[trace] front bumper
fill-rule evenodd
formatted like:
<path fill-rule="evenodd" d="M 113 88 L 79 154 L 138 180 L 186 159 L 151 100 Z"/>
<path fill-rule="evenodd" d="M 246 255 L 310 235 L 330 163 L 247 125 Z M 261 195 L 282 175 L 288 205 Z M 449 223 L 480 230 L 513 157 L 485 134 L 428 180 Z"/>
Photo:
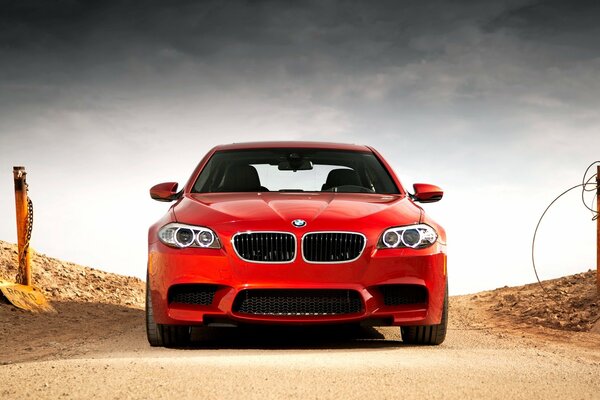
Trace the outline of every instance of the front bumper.
<path fill-rule="evenodd" d="M 431 325 L 440 323 L 446 287 L 446 261 L 445 246 L 438 243 L 427 249 L 388 249 L 382 250 L 367 245 L 360 258 L 351 262 L 338 264 L 318 263 L 306 263 L 301 258 L 286 264 L 251 263 L 241 260 L 230 248 L 210 249 L 188 248 L 183 250 L 170 248 L 157 241 L 150 245 L 148 268 L 155 321 L 160 324 L 183 325 L 238 324 L 243 323 L 286 324 L 323 324 L 357 322 L 373 325 Z M 347 291 L 358 294 L 361 304 L 360 310 L 344 313 L 321 315 L 258 314 L 241 312 L 236 305 L 237 296 L 252 290 L 266 290 L 293 291 L 298 289 L 317 292 L 322 290 Z M 188 304 L 176 301 L 168 295 L 175 286 L 190 284 L 214 285 L 214 292 L 208 304 Z M 426 293 L 425 300 L 406 304 L 386 304 L 384 288 L 391 285 L 403 285 L 420 288 Z"/>

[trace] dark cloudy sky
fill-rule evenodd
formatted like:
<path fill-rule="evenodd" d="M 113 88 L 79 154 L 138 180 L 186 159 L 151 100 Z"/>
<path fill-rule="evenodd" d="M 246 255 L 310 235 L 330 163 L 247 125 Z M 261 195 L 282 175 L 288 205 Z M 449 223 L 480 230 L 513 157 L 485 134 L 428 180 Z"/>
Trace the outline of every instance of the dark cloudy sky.
<path fill-rule="evenodd" d="M 15 241 L 11 166 L 25 164 L 37 215 L 33 243 L 38 251 L 107 270 L 144 276 L 146 228 L 167 209 L 165 205 L 150 201 L 146 190 L 154 183 L 169 180 L 184 181 L 203 154 L 216 144 L 255 140 L 322 140 L 370 144 L 379 149 L 391 162 L 406 186 L 421 181 L 435 182 L 446 189 L 446 199 L 425 209 L 446 226 L 449 234 L 453 292 L 457 293 L 531 281 L 528 246 L 538 217 L 548 202 L 565 188 L 578 183 L 586 166 L 600 157 L 600 3 L 596 1 L 244 1 L 0 1 L 0 208 L 7 217 L 0 226 L 0 240 Z M 588 269 L 594 264 L 594 227 L 575 194 L 560 203 L 542 227 L 539 258 L 545 278 Z"/>

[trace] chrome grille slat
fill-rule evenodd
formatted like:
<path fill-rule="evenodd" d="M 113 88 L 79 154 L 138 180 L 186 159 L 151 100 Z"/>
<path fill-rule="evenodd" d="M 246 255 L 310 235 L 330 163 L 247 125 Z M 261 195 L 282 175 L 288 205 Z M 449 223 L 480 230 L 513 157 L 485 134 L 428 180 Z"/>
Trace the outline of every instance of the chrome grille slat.
<path fill-rule="evenodd" d="M 295 256 L 295 246 L 296 248 L 295 238 L 291 233 L 281 232 L 246 232 L 235 234 L 232 239 L 233 246 L 238 256 L 245 261 L 269 263 L 282 263 L 294 261 Z"/>
<path fill-rule="evenodd" d="M 331 263 L 337 263 L 353 261 L 361 255 L 366 245 L 366 240 L 365 236 L 359 233 L 351 232 L 315 232 L 305 234 L 302 240 L 302 251 L 304 259 L 308 262 Z"/>

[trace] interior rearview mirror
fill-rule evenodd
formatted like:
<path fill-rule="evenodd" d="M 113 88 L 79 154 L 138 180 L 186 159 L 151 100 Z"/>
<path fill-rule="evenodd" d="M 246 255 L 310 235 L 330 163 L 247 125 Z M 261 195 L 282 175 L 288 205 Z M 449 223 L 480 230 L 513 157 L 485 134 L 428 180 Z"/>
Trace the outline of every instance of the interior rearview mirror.
<path fill-rule="evenodd" d="M 294 171 L 301 170 L 313 170 L 313 164 L 310 160 L 302 159 L 295 160 L 294 158 L 290 160 L 283 161 L 278 164 L 278 170 L 290 170 Z"/>

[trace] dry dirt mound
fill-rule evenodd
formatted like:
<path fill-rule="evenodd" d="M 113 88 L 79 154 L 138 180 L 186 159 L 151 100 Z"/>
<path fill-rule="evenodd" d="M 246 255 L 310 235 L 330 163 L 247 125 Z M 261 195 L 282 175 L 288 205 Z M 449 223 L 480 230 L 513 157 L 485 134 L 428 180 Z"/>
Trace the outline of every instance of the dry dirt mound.
<path fill-rule="evenodd" d="M 33 283 L 40 288 L 54 307 L 58 313 L 32 313 L 18 309 L 0 301 L 0 365 L 17 362 L 50 359 L 68 358 L 94 352 L 104 343 L 109 347 L 114 339 L 135 332 L 136 336 L 143 337 L 144 316 L 144 282 L 136 278 L 117 275 L 59 260 L 33 252 Z M 17 272 L 16 268 L 17 250 L 15 245 L 0 241 L 0 279 L 14 281 Z"/>
<path fill-rule="evenodd" d="M 144 282 L 137 278 L 117 275 L 59 260 L 32 251 L 32 261 L 33 283 L 42 290 L 50 301 L 67 301 L 87 302 L 118 305 L 141 308 L 144 304 Z M 14 281 L 17 273 L 16 263 L 17 257 L 17 246 L 0 240 L 0 279 Z"/>
<path fill-rule="evenodd" d="M 485 307 L 495 318 L 511 321 L 515 323 L 536 326 L 542 326 L 554 329 L 574 331 L 596 331 L 600 326 L 600 296 L 596 288 L 596 270 L 590 270 L 586 272 L 542 282 L 544 289 L 537 283 L 516 287 L 507 287 L 468 296 L 473 302 Z"/>

